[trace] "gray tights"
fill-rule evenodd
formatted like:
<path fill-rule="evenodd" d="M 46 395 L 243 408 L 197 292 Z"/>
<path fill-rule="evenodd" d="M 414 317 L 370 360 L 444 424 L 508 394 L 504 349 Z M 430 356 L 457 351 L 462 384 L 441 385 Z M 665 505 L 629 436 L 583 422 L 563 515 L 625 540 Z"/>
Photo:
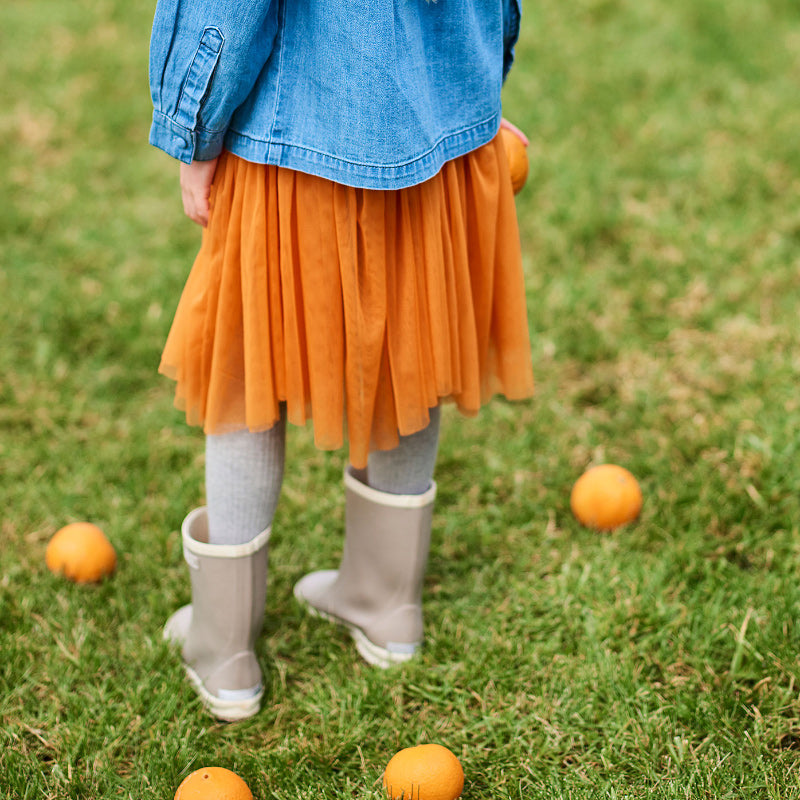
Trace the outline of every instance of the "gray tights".
<path fill-rule="evenodd" d="M 266 431 L 254 433 L 244 431 L 206 437 L 206 490 L 210 542 L 216 544 L 242 544 L 251 540 L 270 525 L 278 502 L 284 472 L 286 423 L 284 416 L 274 427 Z M 438 407 L 430 410 L 430 423 L 427 428 L 409 436 L 401 436 L 399 445 L 391 451 L 377 451 L 370 454 L 366 474 L 360 473 L 359 477 L 377 490 L 393 494 L 422 494 L 431 486 L 438 448 L 440 415 Z"/>

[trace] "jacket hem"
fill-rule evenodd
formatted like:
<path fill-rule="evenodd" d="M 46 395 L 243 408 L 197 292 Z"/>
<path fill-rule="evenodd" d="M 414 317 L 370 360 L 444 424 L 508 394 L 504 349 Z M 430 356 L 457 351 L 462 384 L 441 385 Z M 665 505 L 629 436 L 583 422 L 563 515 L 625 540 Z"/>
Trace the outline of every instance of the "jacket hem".
<path fill-rule="evenodd" d="M 231 153 L 248 161 L 287 168 L 329 179 L 335 182 L 359 188 L 386 190 L 405 188 L 421 183 L 437 174 L 446 162 L 463 155 L 489 142 L 496 134 L 499 128 L 501 115 L 499 111 L 491 117 L 471 127 L 444 137 L 425 153 L 401 163 L 393 164 L 380 164 L 360 163 L 294 144 L 257 140 L 230 129 L 226 134 L 224 145 Z"/>

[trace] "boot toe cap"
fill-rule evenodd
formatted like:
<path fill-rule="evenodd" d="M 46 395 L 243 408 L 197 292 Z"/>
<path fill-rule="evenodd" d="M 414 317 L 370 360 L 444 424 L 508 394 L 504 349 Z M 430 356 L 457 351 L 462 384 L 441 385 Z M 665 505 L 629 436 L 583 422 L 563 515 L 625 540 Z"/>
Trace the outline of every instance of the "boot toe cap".
<path fill-rule="evenodd" d="M 337 570 L 322 570 L 307 574 L 296 583 L 293 592 L 296 599 L 300 602 L 311 606 L 321 611 L 329 611 L 324 598 L 339 576 Z"/>
<path fill-rule="evenodd" d="M 192 614 L 192 605 L 186 605 L 179 609 L 170 616 L 165 625 L 163 631 L 163 640 L 179 644 L 184 644 L 187 638 L 191 622 Z"/>

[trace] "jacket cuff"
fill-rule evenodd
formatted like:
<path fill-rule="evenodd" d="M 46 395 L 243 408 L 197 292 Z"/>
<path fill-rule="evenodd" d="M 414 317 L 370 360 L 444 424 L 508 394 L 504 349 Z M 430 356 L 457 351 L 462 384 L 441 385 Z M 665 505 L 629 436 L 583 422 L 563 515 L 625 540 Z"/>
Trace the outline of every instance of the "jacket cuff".
<path fill-rule="evenodd" d="M 194 156 L 195 146 L 193 132 L 179 125 L 165 115 L 158 111 L 154 111 L 152 121 L 149 138 L 150 144 L 161 149 L 169 155 L 185 163 L 191 163 Z"/>
<path fill-rule="evenodd" d="M 193 131 L 182 126 L 169 117 L 158 111 L 154 111 L 149 137 L 150 144 L 162 150 L 172 157 L 184 163 L 190 163 L 194 160 L 210 160 L 218 156 L 223 148 L 222 135 L 203 131 Z"/>

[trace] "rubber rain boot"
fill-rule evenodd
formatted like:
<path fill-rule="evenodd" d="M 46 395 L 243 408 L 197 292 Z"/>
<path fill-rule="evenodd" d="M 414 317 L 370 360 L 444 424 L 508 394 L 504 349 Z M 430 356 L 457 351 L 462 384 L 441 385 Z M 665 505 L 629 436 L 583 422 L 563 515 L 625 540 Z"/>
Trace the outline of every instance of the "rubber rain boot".
<path fill-rule="evenodd" d="M 180 609 L 169 618 L 164 630 L 164 638 L 181 645 L 186 672 L 205 705 L 215 717 L 228 722 L 243 719 L 258 713 L 263 695 L 263 677 L 253 648 L 262 628 L 266 598 L 269 528 L 248 543 L 240 545 L 214 545 L 208 543 L 208 523 L 206 509 L 202 507 L 191 512 L 182 523 L 183 555 L 191 571 L 192 603 Z"/>
<path fill-rule="evenodd" d="M 302 578 L 294 587 L 294 596 L 313 613 L 346 626 L 350 632 L 362 657 L 370 664 L 384 668 L 409 660 L 415 655 L 423 640 L 422 588 L 429 552 L 433 507 L 436 491 L 435 482 L 423 495 L 395 495 L 373 489 L 360 481 L 349 470 L 345 473 L 346 511 L 346 533 L 340 569 L 313 572 Z"/>

